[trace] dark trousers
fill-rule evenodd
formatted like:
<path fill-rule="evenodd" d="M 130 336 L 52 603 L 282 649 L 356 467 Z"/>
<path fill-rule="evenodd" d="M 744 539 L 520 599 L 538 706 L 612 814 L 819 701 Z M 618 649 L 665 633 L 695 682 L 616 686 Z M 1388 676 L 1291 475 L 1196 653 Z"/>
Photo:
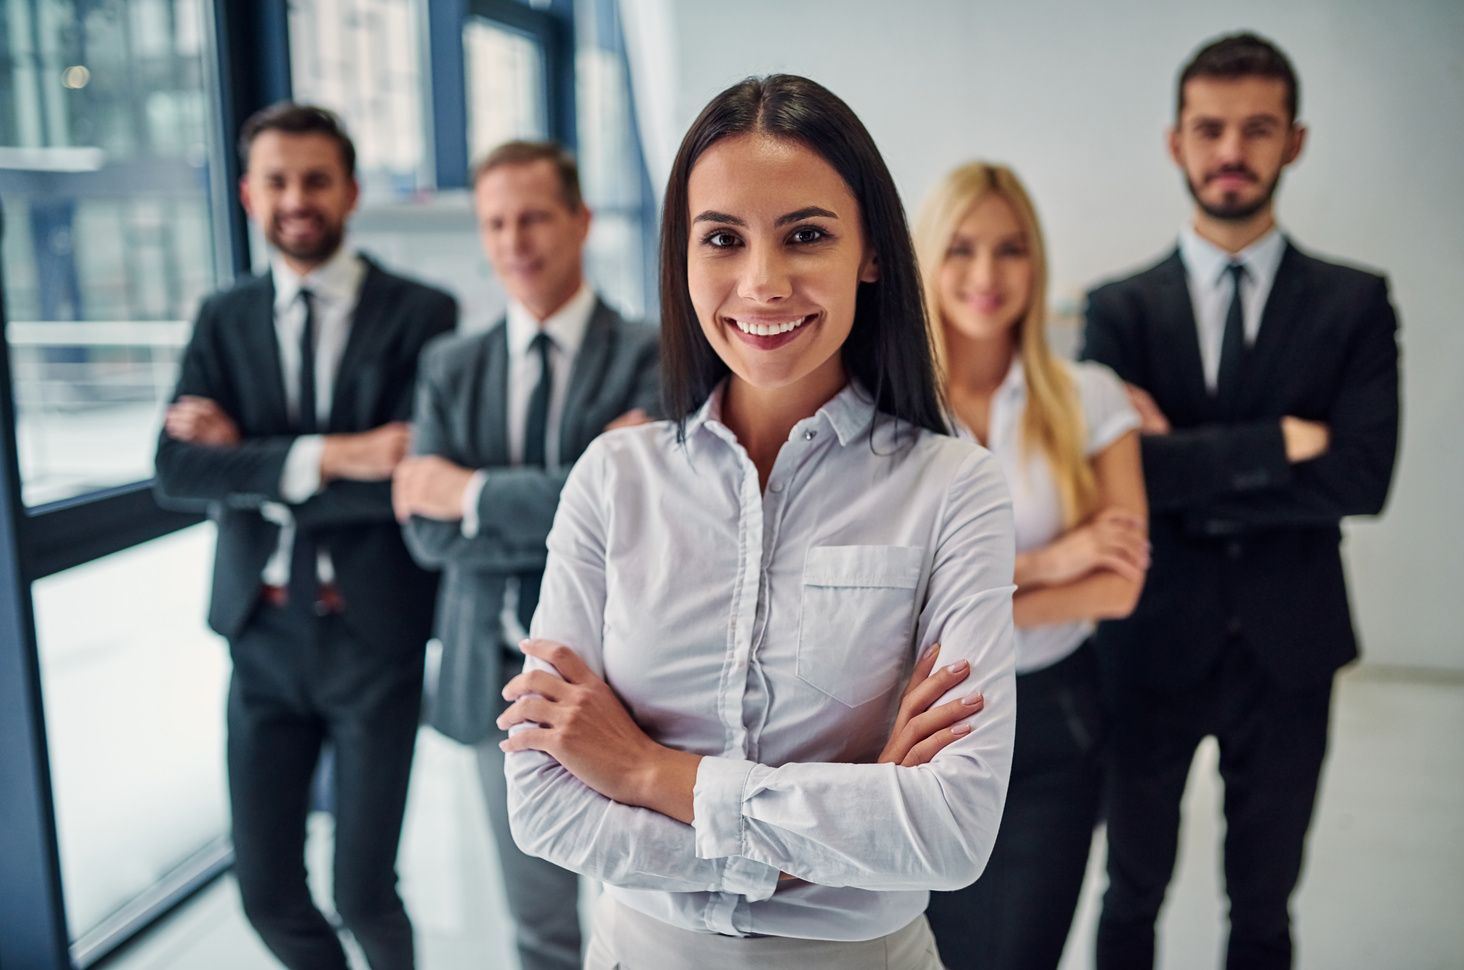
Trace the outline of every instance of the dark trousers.
<path fill-rule="evenodd" d="M 307 886 L 304 853 L 312 778 L 325 742 L 335 751 L 334 895 L 337 913 L 362 948 L 374 970 L 402 970 L 413 966 L 412 928 L 396 888 L 395 866 L 420 709 L 423 649 L 412 645 L 385 656 L 356 635 L 343 615 L 317 616 L 312 609 L 260 605 L 243 633 L 231 645 L 234 668 L 229 695 L 227 757 L 237 879 L 246 916 L 274 955 L 291 970 L 345 970 L 347 962 L 335 929 L 314 905 Z"/>
<path fill-rule="evenodd" d="M 1012 772 L 1000 829 L 985 871 L 975 884 L 956 892 L 933 892 L 927 915 L 943 961 L 950 970 L 1052 970 L 1059 965 L 1084 877 L 1098 811 L 1101 786 L 1101 751 L 1104 732 L 1095 659 L 1089 642 L 1052 667 L 1017 676 L 1017 718 Z"/>
<path fill-rule="evenodd" d="M 1181 800 L 1195 750 L 1202 739 L 1212 735 L 1218 740 L 1226 826 L 1223 860 L 1230 926 L 1225 966 L 1231 970 L 1265 970 L 1292 966 L 1289 902 L 1301 872 L 1305 836 L 1310 823 L 1327 742 L 1332 679 L 1304 689 L 1283 686 L 1266 677 L 1238 639 L 1232 641 L 1207 679 L 1189 690 L 1168 694 L 1128 686 L 1115 712 L 1111 785 L 1107 824 L 1109 887 L 1104 897 L 1095 957 L 1099 970 L 1152 969 L 1155 955 L 1155 922 L 1172 875 L 1178 844 Z"/>
<path fill-rule="evenodd" d="M 522 852 L 514 840 L 509 825 L 504 753 L 497 745 L 508 733 L 496 731 L 476 745 L 477 764 L 489 820 L 498 853 L 508 906 L 514 921 L 516 945 L 522 970 L 578 970 L 583 964 L 579 906 L 579 876 L 548 861 Z M 502 680 L 505 684 L 522 670 L 523 656 L 516 651 L 505 655 Z M 502 702 L 499 710 L 508 708 L 507 702 Z"/>

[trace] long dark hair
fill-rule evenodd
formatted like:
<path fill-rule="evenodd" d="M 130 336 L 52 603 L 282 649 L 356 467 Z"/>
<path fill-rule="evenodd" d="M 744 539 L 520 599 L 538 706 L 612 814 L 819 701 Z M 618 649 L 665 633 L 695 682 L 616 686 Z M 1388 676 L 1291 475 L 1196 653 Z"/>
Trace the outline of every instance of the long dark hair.
<path fill-rule="evenodd" d="M 871 393 L 878 409 L 902 421 L 940 433 L 947 433 L 938 390 L 921 284 L 906 218 L 895 184 L 869 133 L 845 102 L 817 82 L 796 75 L 776 74 L 761 78 L 749 78 L 723 91 L 706 106 L 687 132 L 672 167 L 665 195 L 661 242 L 662 390 L 666 415 L 683 426 L 729 370 L 710 345 L 699 325 L 688 287 L 689 177 L 699 157 L 721 138 L 760 132 L 795 141 L 819 155 L 835 169 L 859 204 L 864 235 L 878 259 L 879 281 L 858 284 L 853 327 L 841 350 L 845 370 Z"/>

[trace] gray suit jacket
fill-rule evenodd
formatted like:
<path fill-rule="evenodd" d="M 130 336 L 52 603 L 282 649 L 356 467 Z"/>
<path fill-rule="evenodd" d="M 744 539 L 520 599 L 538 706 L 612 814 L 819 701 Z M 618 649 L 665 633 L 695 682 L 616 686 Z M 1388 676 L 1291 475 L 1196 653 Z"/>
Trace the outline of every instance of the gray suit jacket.
<path fill-rule="evenodd" d="M 503 645 L 500 619 L 507 577 L 544 568 L 547 537 L 570 465 L 609 422 L 637 406 L 654 415 L 659 412 L 658 333 L 649 325 L 627 322 L 602 302 L 597 302 L 572 370 L 560 430 L 562 467 L 558 470 L 509 466 L 506 395 L 508 366 L 507 328 L 503 322 L 483 334 L 438 339 L 424 352 L 420 366 L 414 422 L 414 452 L 441 456 L 461 466 L 489 471 L 479 502 L 479 534 L 465 538 L 459 521 L 444 522 L 414 516 L 404 530 L 408 547 L 421 565 L 444 570 L 435 627 L 444 648 L 436 686 L 428 706 L 428 721 L 439 731 L 463 743 L 477 743 L 494 732 L 500 700 Z"/>

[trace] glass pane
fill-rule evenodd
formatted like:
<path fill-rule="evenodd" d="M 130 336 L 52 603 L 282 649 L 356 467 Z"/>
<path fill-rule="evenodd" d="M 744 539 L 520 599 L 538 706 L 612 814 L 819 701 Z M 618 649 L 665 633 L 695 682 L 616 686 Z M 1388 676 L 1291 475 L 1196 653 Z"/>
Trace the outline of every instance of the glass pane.
<path fill-rule="evenodd" d="M 25 502 L 34 505 L 149 477 L 158 422 L 195 305 L 217 282 L 210 190 L 211 141 L 202 0 L 130 0 L 126 3 L 85 0 L 17 0 L 0 5 L 0 194 L 4 203 L 3 261 Z"/>
<path fill-rule="evenodd" d="M 465 25 L 463 35 L 467 92 L 468 140 L 470 158 L 476 160 L 501 143 L 514 139 L 541 139 L 547 136 L 543 53 L 537 41 L 482 18 L 469 17 Z"/>
<path fill-rule="evenodd" d="M 422 185 L 430 185 L 426 170 L 423 79 L 419 24 L 423 14 L 421 0 L 289 0 L 289 28 L 293 94 L 296 100 L 326 106 L 341 115 L 356 147 L 365 205 L 414 195 Z"/>
<path fill-rule="evenodd" d="M 215 529 L 205 523 L 38 581 L 32 587 L 68 925 L 75 940 L 228 830 L 224 751 L 224 708 L 230 669 L 226 644 L 204 626 Z"/>

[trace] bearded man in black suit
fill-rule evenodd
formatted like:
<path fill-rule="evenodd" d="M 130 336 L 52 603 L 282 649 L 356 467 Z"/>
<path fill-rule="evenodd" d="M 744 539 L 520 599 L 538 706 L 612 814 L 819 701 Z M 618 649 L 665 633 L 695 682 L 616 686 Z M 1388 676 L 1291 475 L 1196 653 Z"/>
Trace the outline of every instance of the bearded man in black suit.
<path fill-rule="evenodd" d="M 1225 794 L 1224 877 L 1231 908 L 1227 968 L 1290 967 L 1292 960 L 1289 901 L 1298 879 L 1325 753 L 1334 673 L 1358 655 L 1340 554 L 1341 518 L 1381 512 L 1392 476 L 1398 437 L 1398 363 L 1395 316 L 1383 277 L 1302 253 L 1276 226 L 1272 199 L 1283 170 L 1300 156 L 1307 130 L 1297 122 L 1298 84 L 1289 60 L 1273 44 L 1252 34 L 1238 34 L 1202 47 L 1180 76 L 1176 122 L 1169 135 L 1170 154 L 1185 176 L 1196 205 L 1175 252 L 1152 268 L 1089 294 L 1084 355 L 1112 367 L 1128 384 L 1143 419 L 1142 449 L 1150 512 L 1151 566 L 1139 604 L 1129 618 L 1100 625 L 1096 641 L 1115 716 L 1108 828 L 1108 877 L 1097 944 L 1099 970 L 1154 965 L 1154 924 L 1174 867 L 1183 790 L 1195 748 L 1205 736 L 1217 737 Z"/>
<path fill-rule="evenodd" d="M 424 650 L 430 631 L 437 578 L 412 561 L 392 513 L 390 477 L 407 450 L 417 359 L 425 343 L 456 326 L 456 304 L 449 295 L 394 275 L 342 246 L 346 219 L 358 200 L 354 149 L 335 115 L 320 108 L 282 103 L 253 116 L 241 130 L 242 202 L 273 248 L 271 269 L 207 300 L 200 311 L 157 449 L 157 488 L 163 496 L 209 501 L 219 530 L 209 624 L 229 640 L 234 668 L 228 699 L 227 757 L 237 878 L 246 915 L 281 963 L 302 970 L 346 970 L 345 954 L 335 929 L 314 905 L 306 884 L 303 855 L 312 779 L 324 744 L 334 749 L 334 893 L 337 912 L 376 970 L 413 966 L 412 928 L 396 888 L 395 862 L 420 711 Z"/>

